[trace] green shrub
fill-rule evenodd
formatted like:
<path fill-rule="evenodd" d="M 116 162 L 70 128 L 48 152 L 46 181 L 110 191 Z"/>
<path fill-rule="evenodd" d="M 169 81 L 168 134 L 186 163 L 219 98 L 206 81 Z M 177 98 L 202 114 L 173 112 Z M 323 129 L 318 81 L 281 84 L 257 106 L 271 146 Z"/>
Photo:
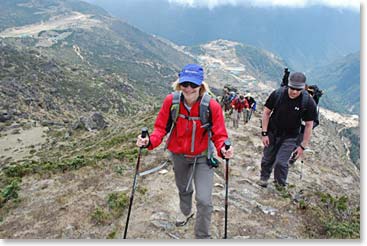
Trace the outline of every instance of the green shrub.
<path fill-rule="evenodd" d="M 145 195 L 148 190 L 146 187 L 143 187 L 139 186 L 138 189 L 137 189 L 140 194 Z"/>
<path fill-rule="evenodd" d="M 95 154 L 94 158 L 97 160 L 110 159 L 111 159 L 112 155 L 111 153 L 107 152 L 100 152 L 96 154 Z"/>
<path fill-rule="evenodd" d="M 124 171 L 125 173 L 126 167 L 122 165 L 118 165 L 120 166 L 115 166 L 113 170 L 118 174 L 121 175 L 123 175 Z"/>
<path fill-rule="evenodd" d="M 302 209 L 307 209 L 308 204 L 306 202 L 304 199 L 301 199 L 299 202 L 299 208 Z"/>
<path fill-rule="evenodd" d="M 331 221 L 326 223 L 325 226 L 326 232 L 329 238 L 342 239 L 344 239 L 359 238 L 360 234 L 360 223 L 355 221 L 343 221 L 333 220 Z"/>
<path fill-rule="evenodd" d="M 71 168 L 74 169 L 78 169 L 85 166 L 87 164 L 85 159 L 84 156 L 76 156 L 76 157 L 68 162 L 69 166 L 73 167 Z"/>
<path fill-rule="evenodd" d="M 101 145 L 108 148 L 113 147 L 117 145 L 120 145 L 129 141 L 129 139 L 136 139 L 136 133 L 129 133 L 127 134 L 115 136 L 111 138 L 108 140 L 104 141 Z"/>
<path fill-rule="evenodd" d="M 115 192 L 108 195 L 108 207 L 112 210 L 113 214 L 117 215 L 118 217 L 122 215 L 125 208 L 127 207 L 128 203 L 128 198 L 125 192 Z"/>
<path fill-rule="evenodd" d="M 97 207 L 93 212 L 91 216 L 91 219 L 94 224 L 99 225 L 104 225 L 109 223 L 111 218 L 110 214 L 106 211 L 103 209 L 99 207 Z"/>
<path fill-rule="evenodd" d="M 125 156 L 125 152 L 123 151 L 117 151 L 119 152 L 115 152 L 113 155 L 114 158 L 121 160 L 123 160 Z"/>
<path fill-rule="evenodd" d="M 11 199 L 15 199 L 18 198 L 18 192 L 20 189 L 19 185 L 19 181 L 17 180 L 13 180 L 10 184 L 5 187 L 1 192 L 1 200 L 0 205 L 4 204 L 5 203 Z"/>
<path fill-rule="evenodd" d="M 107 239 L 116 239 L 117 233 L 116 229 L 114 230 L 108 234 Z"/>
<path fill-rule="evenodd" d="M 29 152 L 30 156 L 31 155 L 37 152 L 35 149 L 31 149 Z"/>
<path fill-rule="evenodd" d="M 352 239 L 356 239 L 360 238 L 360 211 L 359 207 L 355 208 L 352 207 L 347 196 L 335 197 L 330 194 L 318 192 L 315 195 L 317 199 L 315 204 L 307 204 L 306 222 L 305 227 L 308 235 L 312 238 Z"/>
<path fill-rule="evenodd" d="M 90 164 L 93 163 L 89 160 L 85 159 L 85 157 L 77 155 L 75 158 L 67 160 L 54 162 L 49 161 L 43 162 L 39 162 L 33 161 L 21 163 L 13 164 L 3 169 L 6 176 L 11 177 L 22 177 L 31 174 L 37 173 L 41 174 L 48 171 L 55 172 L 60 171 L 64 172 L 68 170 L 75 170 Z"/>

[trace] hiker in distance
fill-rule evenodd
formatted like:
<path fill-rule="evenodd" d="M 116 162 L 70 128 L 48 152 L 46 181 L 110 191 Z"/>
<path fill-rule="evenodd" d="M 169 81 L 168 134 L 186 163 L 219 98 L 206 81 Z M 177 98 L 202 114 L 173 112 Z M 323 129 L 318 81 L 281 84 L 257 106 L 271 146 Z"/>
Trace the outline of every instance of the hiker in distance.
<path fill-rule="evenodd" d="M 247 101 L 243 95 L 242 94 L 237 97 L 233 99 L 231 105 L 233 109 L 232 117 L 233 125 L 234 128 L 238 128 L 239 127 L 239 123 L 240 117 L 245 108 L 248 108 L 249 106 Z"/>
<path fill-rule="evenodd" d="M 208 96 L 209 87 L 204 81 L 204 75 L 203 68 L 196 64 L 187 64 L 179 74 L 179 78 L 173 85 L 174 92 L 168 95 L 164 100 L 155 122 L 154 129 L 150 137 L 142 138 L 138 135 L 137 146 L 147 146 L 149 151 L 159 146 L 165 135 L 168 135 L 166 146 L 170 153 L 173 163 L 176 185 L 178 189 L 180 209 L 179 209 L 176 220 L 176 226 L 184 226 L 194 214 L 192 203 L 193 190 L 192 179 L 194 180 L 195 190 L 196 208 L 195 237 L 198 239 L 207 239 L 211 237 L 210 231 L 212 210 L 213 210 L 212 199 L 213 177 L 214 173 L 213 166 L 216 166 L 219 161 L 213 157 L 215 148 L 218 156 L 227 159 L 233 158 L 233 146 L 226 150 L 224 143 L 228 138 L 227 132 L 222 111 L 220 104 Z"/>
<path fill-rule="evenodd" d="M 308 145 L 312 134 L 313 122 L 317 116 L 316 105 L 314 101 L 305 90 L 305 86 L 306 78 L 304 74 L 300 72 L 295 72 L 290 75 L 287 87 L 282 87 L 272 92 L 266 101 L 262 118 L 262 141 L 264 146 L 263 155 L 261 162 L 261 171 L 259 185 L 266 188 L 273 168 L 274 168 L 274 180 L 276 187 L 281 188 L 286 186 L 288 173 L 288 161 L 293 153 L 295 154 L 295 159 L 299 158 Z M 303 139 L 299 144 L 296 143 L 299 137 L 302 121 L 306 122 Z M 302 107 L 303 99 L 307 102 Z"/>
<path fill-rule="evenodd" d="M 245 108 L 244 113 L 244 122 L 245 124 L 249 122 L 251 118 L 253 111 L 256 111 L 256 102 L 250 93 L 249 93 L 245 95 L 245 98 L 248 104 L 248 107 Z"/>

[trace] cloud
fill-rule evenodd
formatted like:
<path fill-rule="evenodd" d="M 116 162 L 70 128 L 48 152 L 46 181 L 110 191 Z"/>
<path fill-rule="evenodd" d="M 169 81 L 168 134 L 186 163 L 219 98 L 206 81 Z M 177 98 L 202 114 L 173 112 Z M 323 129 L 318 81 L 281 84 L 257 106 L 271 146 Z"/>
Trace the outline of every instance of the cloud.
<path fill-rule="evenodd" d="M 355 10 L 359 11 L 361 2 L 358 0 L 167 0 L 171 3 L 175 3 L 189 7 L 206 7 L 210 9 L 221 6 L 226 5 L 231 5 L 233 6 L 242 5 L 260 7 L 278 6 L 279 7 L 292 7 L 301 8 L 309 6 L 320 5 L 336 8 L 346 8 Z"/>

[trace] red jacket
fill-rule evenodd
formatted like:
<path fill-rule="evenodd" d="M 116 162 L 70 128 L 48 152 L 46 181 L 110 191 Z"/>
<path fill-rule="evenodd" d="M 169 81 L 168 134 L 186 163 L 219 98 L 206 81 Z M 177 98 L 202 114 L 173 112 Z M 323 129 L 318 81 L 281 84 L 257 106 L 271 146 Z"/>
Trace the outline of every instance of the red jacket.
<path fill-rule="evenodd" d="M 194 148 L 194 152 L 191 152 L 191 145 L 193 125 L 193 121 L 178 117 L 177 120 L 176 125 L 171 134 L 170 140 L 167 147 L 171 152 L 176 154 L 197 155 L 201 154 L 207 150 L 208 146 L 208 132 L 203 128 L 200 120 L 195 120 L 196 124 L 196 130 Z M 150 136 L 150 144 L 148 149 L 151 150 L 160 145 L 164 137 L 169 131 L 168 127 L 167 127 L 170 116 L 170 110 L 174 96 L 170 93 L 164 100 L 163 104 L 159 112 L 154 126 L 154 130 Z M 218 156 L 222 157 L 220 150 L 223 146 L 225 141 L 228 137 L 227 131 L 226 131 L 224 119 L 221 107 L 214 99 L 211 99 L 209 105 L 212 117 L 212 140 L 217 150 Z M 193 117 L 199 117 L 200 99 L 192 106 L 190 113 L 189 113 L 181 100 L 180 104 L 179 114 L 182 114 Z"/>
<path fill-rule="evenodd" d="M 243 99 L 242 100 L 238 97 L 234 98 L 236 99 L 233 99 L 231 104 L 232 108 L 236 109 L 238 112 L 242 112 L 244 108 L 249 108 L 249 104 L 248 104 L 247 100 Z"/>

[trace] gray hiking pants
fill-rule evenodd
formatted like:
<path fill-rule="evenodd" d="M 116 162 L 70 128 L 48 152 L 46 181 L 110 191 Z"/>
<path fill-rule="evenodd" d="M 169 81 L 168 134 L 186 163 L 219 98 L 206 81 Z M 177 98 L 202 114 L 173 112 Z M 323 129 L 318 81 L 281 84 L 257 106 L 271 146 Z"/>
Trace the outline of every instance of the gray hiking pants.
<path fill-rule="evenodd" d="M 197 210 L 195 228 L 195 237 L 198 239 L 203 239 L 210 238 L 210 230 L 212 210 L 213 210 L 212 199 L 213 179 L 214 171 L 207 163 L 207 158 L 206 156 L 197 158 L 193 177 L 195 188 L 195 197 Z M 176 185 L 178 189 L 180 201 L 180 209 L 184 215 L 189 215 L 192 208 L 192 202 L 193 188 L 192 181 L 187 190 L 186 190 L 193 168 L 195 158 L 188 158 L 180 154 L 172 154 Z"/>
<path fill-rule="evenodd" d="M 264 147 L 262 160 L 261 161 L 261 180 L 269 180 L 273 167 L 274 169 L 274 180 L 280 185 L 286 186 L 286 184 L 288 173 L 288 161 L 290 157 L 292 152 L 293 152 L 297 145 L 297 138 L 287 138 L 275 137 L 269 132 L 269 137 L 270 143 L 268 147 Z"/>
<path fill-rule="evenodd" d="M 232 116 L 233 127 L 236 128 L 240 127 L 239 126 L 239 122 L 241 114 L 241 112 L 239 112 L 235 109 L 233 109 Z"/>

